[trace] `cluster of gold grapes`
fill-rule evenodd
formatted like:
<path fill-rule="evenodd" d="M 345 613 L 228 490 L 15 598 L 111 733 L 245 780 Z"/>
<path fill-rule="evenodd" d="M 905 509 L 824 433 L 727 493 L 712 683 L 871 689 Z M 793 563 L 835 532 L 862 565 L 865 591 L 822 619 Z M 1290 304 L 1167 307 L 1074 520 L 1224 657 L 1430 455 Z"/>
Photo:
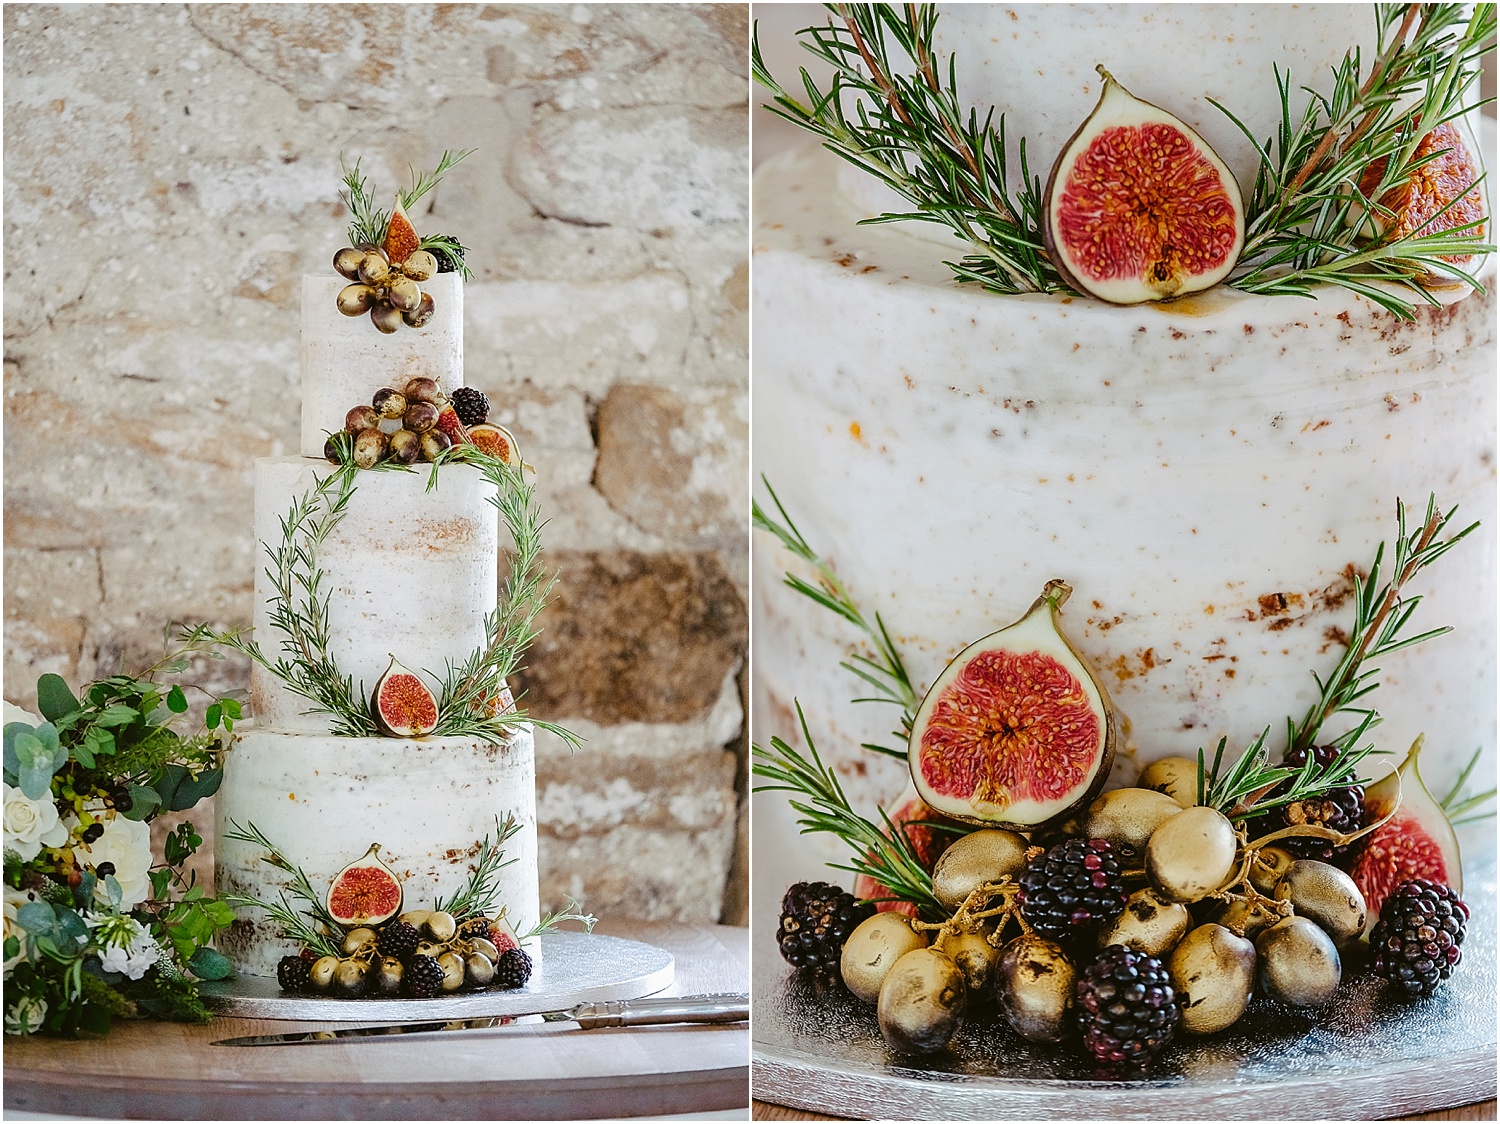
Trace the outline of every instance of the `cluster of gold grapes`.
<path fill-rule="evenodd" d="M 352 282 L 338 293 L 337 306 L 340 312 L 351 317 L 369 313 L 372 322 L 383 334 L 395 333 L 403 323 L 412 328 L 422 327 L 433 316 L 434 300 L 418 285 L 438 273 L 438 261 L 432 253 L 417 248 L 397 261 L 386 248 L 366 245 L 339 249 L 332 262 L 337 272 Z"/>

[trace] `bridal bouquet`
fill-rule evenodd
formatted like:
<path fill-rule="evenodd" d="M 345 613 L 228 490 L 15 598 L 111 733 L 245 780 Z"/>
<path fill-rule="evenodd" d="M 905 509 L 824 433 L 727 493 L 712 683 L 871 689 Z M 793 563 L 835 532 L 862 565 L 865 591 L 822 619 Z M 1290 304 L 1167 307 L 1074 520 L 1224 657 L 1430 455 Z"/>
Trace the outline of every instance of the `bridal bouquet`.
<path fill-rule="evenodd" d="M 162 856 L 153 854 L 150 823 L 158 815 L 186 810 L 217 790 L 222 774 L 220 760 L 241 710 L 236 698 L 211 696 L 202 724 L 188 734 L 177 730 L 190 707 L 183 686 L 161 686 L 152 677 L 186 670 L 190 649 L 181 649 L 138 676 L 118 675 L 86 685 L 78 698 L 59 675 L 43 675 L 37 685 L 38 716 L 4 703 L 3 914 L 4 1031 L 7 1035 L 105 1033 L 116 1016 L 207 1021 L 195 981 L 228 976 L 231 965 L 209 942 L 235 919 L 230 907 L 209 897 L 182 866 L 203 842 L 189 821 L 180 822 L 166 838 Z"/>

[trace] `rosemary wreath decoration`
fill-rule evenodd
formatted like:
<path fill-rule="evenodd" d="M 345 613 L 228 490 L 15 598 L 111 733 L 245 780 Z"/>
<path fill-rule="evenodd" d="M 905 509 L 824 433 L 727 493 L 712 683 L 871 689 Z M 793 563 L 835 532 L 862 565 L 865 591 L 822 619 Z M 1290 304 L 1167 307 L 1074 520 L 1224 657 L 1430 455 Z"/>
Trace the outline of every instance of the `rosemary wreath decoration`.
<path fill-rule="evenodd" d="M 1256 180 L 1247 202 L 1245 251 L 1225 284 L 1247 292 L 1314 296 L 1317 285 L 1335 285 L 1362 295 L 1401 318 L 1413 318 L 1416 299 L 1437 305 L 1433 281 L 1450 278 L 1477 291 L 1482 286 L 1463 266 L 1448 260 L 1495 252 L 1479 219 L 1441 229 L 1433 224 L 1479 184 L 1474 182 L 1414 231 L 1373 234 L 1392 213 L 1378 200 L 1444 152 L 1417 153 L 1424 135 L 1478 108 L 1467 103 L 1479 75 L 1481 58 L 1495 43 L 1495 4 L 1375 4 L 1378 47 L 1368 70 L 1356 49 L 1334 70 L 1329 93 L 1302 87 L 1308 98 L 1301 113 L 1294 113 L 1291 75 L 1273 70 L 1283 112 L 1275 138 L 1256 138 L 1228 107 L 1212 102 L 1249 138 L 1259 157 Z M 1042 236 L 1043 184 L 1031 168 L 1025 139 L 1008 137 L 1004 113 L 962 108 L 953 57 L 941 60 L 932 47 L 937 14 L 933 4 L 830 4 L 828 24 L 800 31 L 805 49 L 834 69 L 826 90 L 801 70 L 801 98 L 776 81 L 761 56 L 757 34 L 752 43 L 752 74 L 772 95 L 767 110 L 821 138 L 825 148 L 880 180 L 911 204 L 912 210 L 875 215 L 864 223 L 919 221 L 947 227 L 970 248 L 962 259 L 944 262 L 957 279 L 1002 294 L 1066 292 L 1068 287 L 1047 257 Z M 1361 192 L 1361 175 L 1384 160 L 1376 188 Z"/>
<path fill-rule="evenodd" d="M 291 691 L 313 704 L 306 713 L 329 715 L 334 736 L 373 737 L 381 734 L 367 703 L 365 687 L 341 671 L 331 651 L 328 617 L 331 593 L 317 559 L 320 546 L 346 514 L 359 471 L 415 471 L 387 461 L 365 470 L 355 465 L 348 433 L 331 435 L 339 463 L 293 503 L 281 522 L 281 541 L 265 544 L 271 589 L 269 620 L 280 637 L 280 652 L 273 657 L 243 630 L 216 631 L 203 624 L 184 632 L 184 641 L 219 643 L 250 658 Z M 460 663 L 448 663 L 439 681 L 437 724 L 431 736 L 473 736 L 496 744 L 506 739 L 513 728 L 525 723 L 553 733 L 574 749 L 582 743 L 578 735 L 557 724 L 531 717 L 524 709 L 495 714 L 493 703 L 507 679 L 521 669 L 524 652 L 539 633 L 536 622 L 557 580 L 540 562 L 542 521 L 533 488 L 520 470 L 472 445 L 458 445 L 444 451 L 432 465 L 426 490 L 436 490 L 442 465 L 468 464 L 495 487 L 486 500 L 498 510 L 512 536 L 514 552 L 494 610 L 485 617 L 483 642 Z"/>

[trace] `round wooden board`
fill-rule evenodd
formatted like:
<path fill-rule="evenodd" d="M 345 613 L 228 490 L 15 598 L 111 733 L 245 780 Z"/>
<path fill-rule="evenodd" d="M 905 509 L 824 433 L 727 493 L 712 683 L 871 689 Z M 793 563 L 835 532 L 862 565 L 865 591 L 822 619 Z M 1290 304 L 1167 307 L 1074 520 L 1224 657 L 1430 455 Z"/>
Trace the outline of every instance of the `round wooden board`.
<path fill-rule="evenodd" d="M 563 1022 L 516 1033 L 514 1029 L 416 1038 L 381 1037 L 298 1046 L 259 1048 L 212 1047 L 211 1040 L 308 1028 L 305 1022 L 225 1017 L 204 1026 L 140 1022 L 120 1024 L 104 1039 L 79 1041 L 36 1038 L 6 1041 L 4 1099 L 6 1110 L 94 1117 L 180 1119 L 583 1119 L 748 1109 L 749 1032 L 746 1026 L 669 1026 L 580 1031 Z M 665 995 L 746 991 L 748 986 L 748 935 L 745 929 L 675 924 L 617 923 L 606 927 L 615 935 L 663 947 L 675 957 L 677 976 Z M 369 1023 L 362 1018 L 320 1027 Z"/>

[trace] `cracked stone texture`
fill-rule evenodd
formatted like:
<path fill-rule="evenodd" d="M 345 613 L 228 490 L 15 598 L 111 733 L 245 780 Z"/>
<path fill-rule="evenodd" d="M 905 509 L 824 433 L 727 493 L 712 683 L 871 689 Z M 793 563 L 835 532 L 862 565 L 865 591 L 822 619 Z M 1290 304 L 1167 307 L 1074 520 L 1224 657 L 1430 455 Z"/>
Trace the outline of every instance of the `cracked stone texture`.
<path fill-rule="evenodd" d="M 594 911 L 707 920 L 742 910 L 736 836 L 741 706 L 726 688 L 744 653 L 746 587 L 747 19 L 737 6 L 35 5 L 5 8 L 5 695 L 26 704 L 44 670 L 77 682 L 152 662 L 170 621 L 247 622 L 260 550 L 250 537 L 253 459 L 295 449 L 299 414 L 297 335 L 300 275 L 325 270 L 347 224 L 338 197 L 340 155 L 358 158 L 382 197 L 446 148 L 479 149 L 417 208 L 418 229 L 461 236 L 477 275 L 466 291 L 466 372 L 538 467 L 550 547 L 567 572 L 529 681 L 538 714 L 589 730 L 586 750 L 543 749 L 538 791 L 555 824 L 543 839 L 543 879 L 583 894 Z M 212 690 L 245 686 L 246 663 L 198 660 L 190 676 Z"/>

